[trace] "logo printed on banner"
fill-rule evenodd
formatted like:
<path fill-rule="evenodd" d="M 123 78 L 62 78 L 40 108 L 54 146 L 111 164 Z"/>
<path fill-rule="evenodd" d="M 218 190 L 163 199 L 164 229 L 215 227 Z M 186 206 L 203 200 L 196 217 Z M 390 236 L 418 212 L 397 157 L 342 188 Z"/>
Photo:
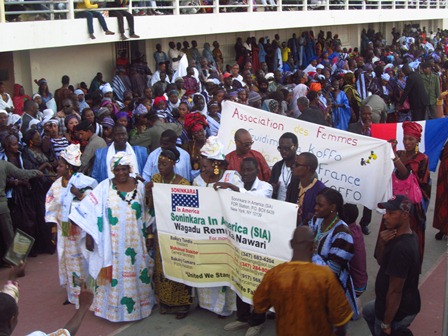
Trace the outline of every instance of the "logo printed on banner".
<path fill-rule="evenodd" d="M 172 202 L 172 211 L 179 211 L 178 207 L 199 208 L 199 199 L 198 190 L 191 189 L 185 188 L 187 189 L 179 188 L 172 188 L 171 198 Z"/>

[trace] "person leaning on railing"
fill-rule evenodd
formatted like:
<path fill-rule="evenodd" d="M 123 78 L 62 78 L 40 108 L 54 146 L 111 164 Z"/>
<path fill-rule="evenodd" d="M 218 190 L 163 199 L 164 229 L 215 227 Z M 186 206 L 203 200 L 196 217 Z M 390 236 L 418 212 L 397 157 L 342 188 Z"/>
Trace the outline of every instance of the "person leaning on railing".
<path fill-rule="evenodd" d="M 93 19 L 94 17 L 98 18 L 100 24 L 106 35 L 114 35 L 115 33 L 109 30 L 106 22 L 101 12 L 97 11 L 92 11 L 88 9 L 97 9 L 99 4 L 92 4 L 89 0 L 85 0 L 77 4 L 77 9 L 86 9 L 75 14 L 75 18 L 87 18 L 87 23 L 89 35 L 91 39 L 97 38 L 94 36 Z"/>

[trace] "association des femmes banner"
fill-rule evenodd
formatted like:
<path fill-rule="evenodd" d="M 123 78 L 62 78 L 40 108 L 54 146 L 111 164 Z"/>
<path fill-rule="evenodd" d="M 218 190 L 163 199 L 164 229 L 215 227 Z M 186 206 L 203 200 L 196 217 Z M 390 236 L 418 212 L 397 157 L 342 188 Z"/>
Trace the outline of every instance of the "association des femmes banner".
<path fill-rule="evenodd" d="M 297 135 L 299 142 L 298 153 L 305 152 L 313 153 L 319 160 L 317 171 L 318 177 L 327 187 L 331 187 L 340 191 L 346 202 L 364 205 L 371 209 L 376 208 L 377 203 L 388 199 L 391 195 L 391 175 L 393 171 L 392 154 L 391 146 L 386 141 L 335 129 L 268 112 L 232 102 L 226 101 L 223 105 L 220 130 L 218 136 L 220 140 L 224 145 L 226 154 L 235 149 L 234 136 L 237 129 L 242 128 L 247 129 L 251 134 L 254 141 L 252 148 L 262 153 L 270 166 L 282 159 L 277 149 L 280 136 L 286 132 L 291 132 Z"/>
<path fill-rule="evenodd" d="M 164 274 L 169 279 L 195 287 L 205 287 L 228 286 L 235 290 L 245 302 L 251 303 L 253 293 L 268 270 L 281 263 L 290 260 L 291 254 L 289 243 L 296 225 L 297 205 L 270 199 L 261 198 L 227 190 L 216 191 L 212 188 L 162 184 L 155 184 L 153 188 L 155 207 L 158 235 L 162 258 Z"/>

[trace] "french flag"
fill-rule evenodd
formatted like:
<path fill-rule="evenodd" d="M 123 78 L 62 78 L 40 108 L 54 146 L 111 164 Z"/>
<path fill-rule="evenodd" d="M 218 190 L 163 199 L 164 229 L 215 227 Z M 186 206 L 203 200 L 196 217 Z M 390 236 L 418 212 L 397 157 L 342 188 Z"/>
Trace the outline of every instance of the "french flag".
<path fill-rule="evenodd" d="M 425 121 L 417 121 L 423 128 L 421 141 L 419 144 L 419 151 L 425 153 L 429 159 L 429 167 L 432 172 L 436 171 L 437 166 L 442 149 L 448 138 L 448 118 L 442 118 L 438 119 L 434 119 Z M 403 132 L 402 123 L 387 123 L 385 124 L 372 124 L 371 131 L 373 137 L 386 140 L 396 139 L 398 142 L 397 149 L 402 150 L 404 149 L 403 140 Z"/>

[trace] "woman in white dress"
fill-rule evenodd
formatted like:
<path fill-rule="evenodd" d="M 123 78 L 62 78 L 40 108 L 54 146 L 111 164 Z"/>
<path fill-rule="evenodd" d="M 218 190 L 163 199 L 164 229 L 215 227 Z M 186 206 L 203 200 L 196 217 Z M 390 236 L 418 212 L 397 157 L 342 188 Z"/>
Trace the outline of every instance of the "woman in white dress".
<path fill-rule="evenodd" d="M 244 185 L 238 172 L 233 170 L 226 170 L 227 162 L 225 161 L 224 148 L 223 144 L 219 142 L 216 136 L 210 136 L 201 150 L 200 175 L 193 180 L 193 186 L 213 187 L 216 182 L 225 182 L 230 183 L 242 189 Z M 236 294 L 230 287 L 220 287 L 198 288 L 199 303 L 200 307 L 211 311 L 222 317 L 229 316 L 236 310 Z"/>

